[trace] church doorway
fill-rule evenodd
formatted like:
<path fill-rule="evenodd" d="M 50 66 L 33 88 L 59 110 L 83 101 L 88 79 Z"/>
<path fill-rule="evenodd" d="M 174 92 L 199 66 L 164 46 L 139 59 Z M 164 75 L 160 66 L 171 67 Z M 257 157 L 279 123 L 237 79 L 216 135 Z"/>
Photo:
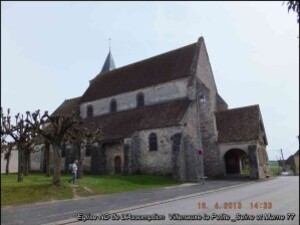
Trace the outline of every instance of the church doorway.
<path fill-rule="evenodd" d="M 114 159 L 115 174 L 121 174 L 121 166 L 122 162 L 121 161 L 121 157 L 120 156 L 116 156 Z"/>
<path fill-rule="evenodd" d="M 247 156 L 245 152 L 239 149 L 232 149 L 228 151 L 227 151 L 224 157 L 226 169 L 226 173 L 229 174 L 240 174 L 247 173 Z"/>

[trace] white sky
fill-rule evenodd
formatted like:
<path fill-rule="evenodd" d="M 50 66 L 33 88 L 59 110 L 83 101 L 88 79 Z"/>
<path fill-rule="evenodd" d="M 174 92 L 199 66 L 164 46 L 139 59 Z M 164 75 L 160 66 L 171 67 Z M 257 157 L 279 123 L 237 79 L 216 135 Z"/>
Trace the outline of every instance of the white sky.
<path fill-rule="evenodd" d="M 4 109 L 11 108 L 13 115 L 18 112 L 33 111 L 37 109 L 47 110 L 51 113 L 66 99 L 81 96 L 88 86 L 89 80 L 95 77 L 101 69 L 108 52 L 108 38 L 112 38 L 112 53 L 117 67 L 122 66 L 196 42 L 200 36 L 204 36 L 219 93 L 231 108 L 255 104 L 260 105 L 269 144 L 268 148 L 269 158 L 273 160 L 280 156 L 278 149 L 282 148 L 286 158 L 298 150 L 299 118 L 299 38 L 299 27 L 296 21 L 297 17 L 293 12 L 288 14 L 287 7 L 280 2 L 25 2 L 1 2 L 1 105 Z"/>

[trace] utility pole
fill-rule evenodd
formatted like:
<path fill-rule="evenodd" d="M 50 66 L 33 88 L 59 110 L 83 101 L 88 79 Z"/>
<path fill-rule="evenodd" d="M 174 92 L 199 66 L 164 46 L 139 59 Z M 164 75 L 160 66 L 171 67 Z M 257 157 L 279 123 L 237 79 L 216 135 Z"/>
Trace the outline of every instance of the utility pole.
<path fill-rule="evenodd" d="M 281 150 L 280 148 L 282 157 L 283 167 L 283 171 L 286 171 L 285 162 L 283 155 L 282 148 Z"/>

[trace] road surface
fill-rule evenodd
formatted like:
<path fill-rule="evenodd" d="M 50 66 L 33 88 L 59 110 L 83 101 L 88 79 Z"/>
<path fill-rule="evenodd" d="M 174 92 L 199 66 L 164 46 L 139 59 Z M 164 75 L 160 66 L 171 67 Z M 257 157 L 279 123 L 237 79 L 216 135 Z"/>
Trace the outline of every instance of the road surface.
<path fill-rule="evenodd" d="M 88 220 L 84 222 L 75 222 L 70 224 L 76 225 L 91 224 L 111 224 L 115 225 L 136 224 L 145 224 L 149 225 L 164 224 L 172 225 L 191 224 L 208 224 L 215 225 L 222 224 L 256 225 L 254 224 L 275 225 L 292 224 L 299 225 L 299 177 L 294 176 L 292 177 L 281 177 L 269 181 L 254 183 L 244 186 L 219 191 L 197 196 L 188 196 L 184 198 L 165 201 L 154 204 L 143 205 L 129 209 L 117 210 L 106 213 L 101 213 L 92 219 L 94 220 Z M 88 218 L 88 214 L 81 214 L 80 219 Z"/>
<path fill-rule="evenodd" d="M 215 212 L 215 216 L 223 213 L 233 218 L 237 212 L 257 215 L 263 213 L 273 213 L 266 216 L 282 215 L 288 213 L 295 213 L 295 215 L 289 214 L 289 220 L 285 219 L 284 221 L 268 223 L 266 221 L 257 224 L 299 224 L 299 209 L 298 205 L 299 201 L 299 177 L 280 177 L 275 179 L 267 181 L 251 182 L 244 180 L 208 181 L 205 186 L 192 184 L 174 187 L 115 194 L 103 196 L 96 196 L 88 198 L 76 200 L 68 200 L 49 203 L 12 207 L 5 207 L 1 208 L 1 224 L 6 225 L 11 225 L 28 224 L 32 225 L 39 224 L 71 224 L 75 225 L 86 224 L 150 224 L 218 224 L 216 220 L 199 221 L 174 220 L 175 216 L 179 217 L 183 215 L 202 215 L 205 213 L 210 216 Z M 107 212 L 119 216 L 123 214 L 128 218 L 130 213 L 133 215 L 145 215 L 149 217 L 154 213 L 165 216 L 164 220 L 150 222 L 141 220 L 137 221 L 131 220 L 111 220 L 106 221 L 100 220 L 83 222 L 77 220 L 77 215 L 81 213 L 84 216 L 102 214 Z M 250 209 L 252 201 L 252 207 L 261 207 L 254 203 L 269 204 L 270 209 Z M 215 203 L 219 202 L 219 207 L 224 206 L 225 201 L 231 209 L 215 209 Z M 237 221 L 235 224 L 254 224 L 253 221 Z M 235 223 L 224 220 L 220 224 L 233 224 Z M 169 219 L 169 214 L 173 214 L 173 221 Z M 241 209 L 234 209 L 231 207 L 241 207 Z M 204 203 L 206 204 L 205 209 L 198 209 L 203 208 Z M 177 213 L 181 215 L 174 215 Z"/>

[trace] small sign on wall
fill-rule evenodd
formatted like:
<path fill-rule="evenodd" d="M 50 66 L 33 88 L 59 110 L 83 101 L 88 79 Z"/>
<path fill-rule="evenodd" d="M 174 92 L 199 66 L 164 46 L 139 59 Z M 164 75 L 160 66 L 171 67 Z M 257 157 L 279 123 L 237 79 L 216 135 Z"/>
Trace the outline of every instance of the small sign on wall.
<path fill-rule="evenodd" d="M 198 149 L 198 154 L 201 155 L 203 154 L 203 149 L 199 148 L 201 149 Z"/>

